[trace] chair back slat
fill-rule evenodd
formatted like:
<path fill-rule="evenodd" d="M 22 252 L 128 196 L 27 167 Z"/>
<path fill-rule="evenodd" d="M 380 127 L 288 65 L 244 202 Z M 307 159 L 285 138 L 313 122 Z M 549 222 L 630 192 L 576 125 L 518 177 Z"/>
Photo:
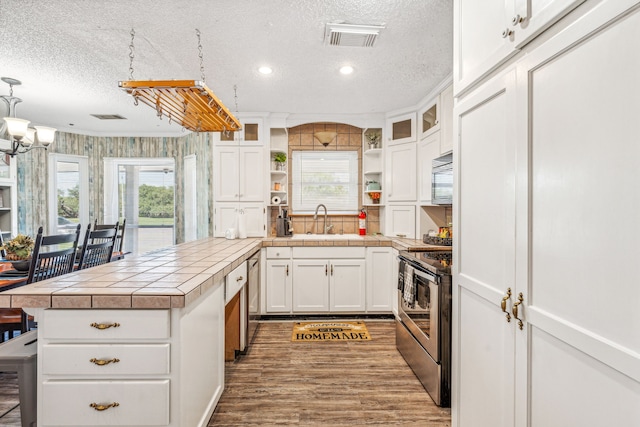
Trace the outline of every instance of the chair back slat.
<path fill-rule="evenodd" d="M 112 258 L 118 231 L 118 222 L 110 228 L 98 229 L 90 230 L 90 224 L 87 229 L 82 247 L 78 269 L 84 269 L 110 262 Z"/>
<path fill-rule="evenodd" d="M 94 222 L 94 230 L 101 230 L 115 228 L 113 227 L 117 226 L 117 230 L 116 241 L 114 247 L 114 251 L 118 252 L 123 253 L 124 241 L 124 236 L 126 225 L 126 218 L 123 218 L 122 223 L 118 222 L 115 224 L 97 224 L 97 218 Z"/>
<path fill-rule="evenodd" d="M 36 237 L 27 283 L 37 282 L 55 277 L 71 272 L 73 269 L 80 231 L 81 226 L 79 223 L 74 233 L 45 236 L 43 234 L 43 227 L 39 228 L 38 233 Z M 63 245 L 62 250 L 59 245 Z"/>

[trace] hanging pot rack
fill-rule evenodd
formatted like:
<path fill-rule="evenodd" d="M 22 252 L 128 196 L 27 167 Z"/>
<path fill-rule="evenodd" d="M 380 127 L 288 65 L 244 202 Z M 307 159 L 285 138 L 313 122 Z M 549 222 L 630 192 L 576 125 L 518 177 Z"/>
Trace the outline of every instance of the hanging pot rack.
<path fill-rule="evenodd" d="M 196 132 L 227 132 L 240 130 L 242 126 L 238 120 L 205 84 L 205 76 L 203 62 L 202 46 L 200 40 L 200 31 L 196 28 L 202 80 L 153 80 L 139 81 L 133 79 L 134 42 L 135 30 L 131 29 L 129 80 L 119 82 L 119 87 L 134 98 L 134 104 L 138 105 L 140 101 L 154 109 L 159 118 L 167 117 L 170 123 L 175 122 L 180 124 L 186 129 Z M 236 95 L 236 111 L 237 109 L 237 93 Z"/>
<path fill-rule="evenodd" d="M 168 118 L 170 122 L 177 122 L 187 129 L 196 132 L 238 131 L 242 128 L 239 121 L 203 82 L 192 80 L 180 80 L 136 81 L 131 80 L 118 82 L 120 87 L 133 97 L 136 104 L 140 101 L 156 110 L 158 117 L 164 116 Z"/>

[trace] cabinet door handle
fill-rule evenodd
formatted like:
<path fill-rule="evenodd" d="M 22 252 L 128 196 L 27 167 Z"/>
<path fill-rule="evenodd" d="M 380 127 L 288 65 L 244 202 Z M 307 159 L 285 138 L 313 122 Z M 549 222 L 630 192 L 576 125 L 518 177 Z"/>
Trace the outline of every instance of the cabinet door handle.
<path fill-rule="evenodd" d="M 335 266 L 331 265 L 331 273 L 332 277 L 334 273 L 334 267 Z"/>
<path fill-rule="evenodd" d="M 244 280 L 243 276 L 239 276 L 236 280 L 238 282 Z"/>
<path fill-rule="evenodd" d="M 522 293 L 519 293 L 518 300 L 513 306 L 512 309 L 512 313 L 515 319 L 518 320 L 518 325 L 520 330 L 523 330 L 523 324 L 522 320 L 518 316 L 518 306 L 523 302 L 524 298 Z"/>
<path fill-rule="evenodd" d="M 325 263 L 325 274 L 327 277 L 328 273 L 328 267 Z"/>
<path fill-rule="evenodd" d="M 120 326 L 120 324 L 116 322 L 112 323 L 94 323 L 96 322 L 92 323 L 91 322 L 90 326 L 100 330 L 103 330 L 108 329 L 112 327 L 116 328 Z"/>
<path fill-rule="evenodd" d="M 286 269 L 286 276 L 290 275 L 289 274 L 289 267 L 287 264 Z"/>
<path fill-rule="evenodd" d="M 513 33 L 513 31 L 507 28 L 508 29 L 503 30 L 502 34 L 502 38 L 506 38 L 512 35 Z"/>
<path fill-rule="evenodd" d="M 92 363 L 99 366 L 103 366 L 107 365 L 111 363 L 117 363 L 121 360 L 117 358 L 109 359 L 99 359 L 93 358 L 89 360 Z"/>
<path fill-rule="evenodd" d="M 119 406 L 119 404 L 118 402 L 114 402 L 109 404 L 103 405 L 104 404 L 91 403 L 89 406 L 93 408 L 97 411 L 102 411 L 106 410 L 110 408 Z"/>
<path fill-rule="evenodd" d="M 501 306 L 502 312 L 506 313 L 506 316 L 507 322 L 510 322 L 511 318 L 510 314 L 507 312 L 506 308 L 506 304 L 507 302 L 510 298 L 512 294 L 511 292 L 511 288 L 507 288 L 507 292 L 500 302 Z"/>

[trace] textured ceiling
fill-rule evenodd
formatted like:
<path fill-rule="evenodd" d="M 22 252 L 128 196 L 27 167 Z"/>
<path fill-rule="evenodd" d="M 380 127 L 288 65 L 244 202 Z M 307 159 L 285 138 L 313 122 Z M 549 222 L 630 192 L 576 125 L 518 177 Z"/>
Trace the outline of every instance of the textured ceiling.
<path fill-rule="evenodd" d="M 99 135 L 174 135 L 184 133 L 179 125 L 159 121 L 152 109 L 142 105 L 134 108 L 132 100 L 118 88 L 118 81 L 129 79 L 129 48 L 131 27 L 136 30 L 133 79 L 201 79 L 195 28 L 200 29 L 206 83 L 232 112 L 277 112 L 299 114 L 346 114 L 383 113 L 414 105 L 450 74 L 452 67 L 452 0 L 120 0 L 96 1 L 74 0 L 0 0 L 0 75 L 20 79 L 23 85 L 14 88 L 14 95 L 24 99 L 17 109 L 19 117 L 66 131 Z M 386 27 L 373 48 L 331 47 L 324 44 L 324 24 L 339 22 L 358 24 L 382 24 Z M 89 114 L 120 114 L 128 120 L 100 121 Z M 354 67 L 354 74 L 342 76 L 337 70 L 346 63 Z M 257 67 L 269 64 L 275 71 L 267 77 L 258 73 Z M 0 95 L 8 94 L 9 87 L 0 81 Z M 234 97 L 233 85 L 237 85 L 237 110 Z"/>

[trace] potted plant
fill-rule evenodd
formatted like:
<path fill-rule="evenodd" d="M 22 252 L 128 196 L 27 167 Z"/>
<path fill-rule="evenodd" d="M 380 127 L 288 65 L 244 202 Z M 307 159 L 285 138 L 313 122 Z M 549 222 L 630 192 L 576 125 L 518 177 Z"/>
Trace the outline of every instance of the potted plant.
<path fill-rule="evenodd" d="M 375 131 L 370 132 L 365 134 L 368 141 L 369 147 L 369 149 L 373 149 L 378 148 L 378 143 L 380 142 L 381 136 L 380 132 L 376 131 Z"/>
<path fill-rule="evenodd" d="M 25 260 L 29 259 L 33 250 L 35 242 L 31 237 L 26 235 L 18 234 L 16 237 L 4 243 L 4 244 L 0 249 L 5 251 L 7 260 Z"/>
<path fill-rule="evenodd" d="M 277 170 L 284 170 L 284 165 L 287 159 L 287 154 L 283 152 L 279 152 L 274 154 L 274 161 L 276 162 L 276 166 Z"/>

